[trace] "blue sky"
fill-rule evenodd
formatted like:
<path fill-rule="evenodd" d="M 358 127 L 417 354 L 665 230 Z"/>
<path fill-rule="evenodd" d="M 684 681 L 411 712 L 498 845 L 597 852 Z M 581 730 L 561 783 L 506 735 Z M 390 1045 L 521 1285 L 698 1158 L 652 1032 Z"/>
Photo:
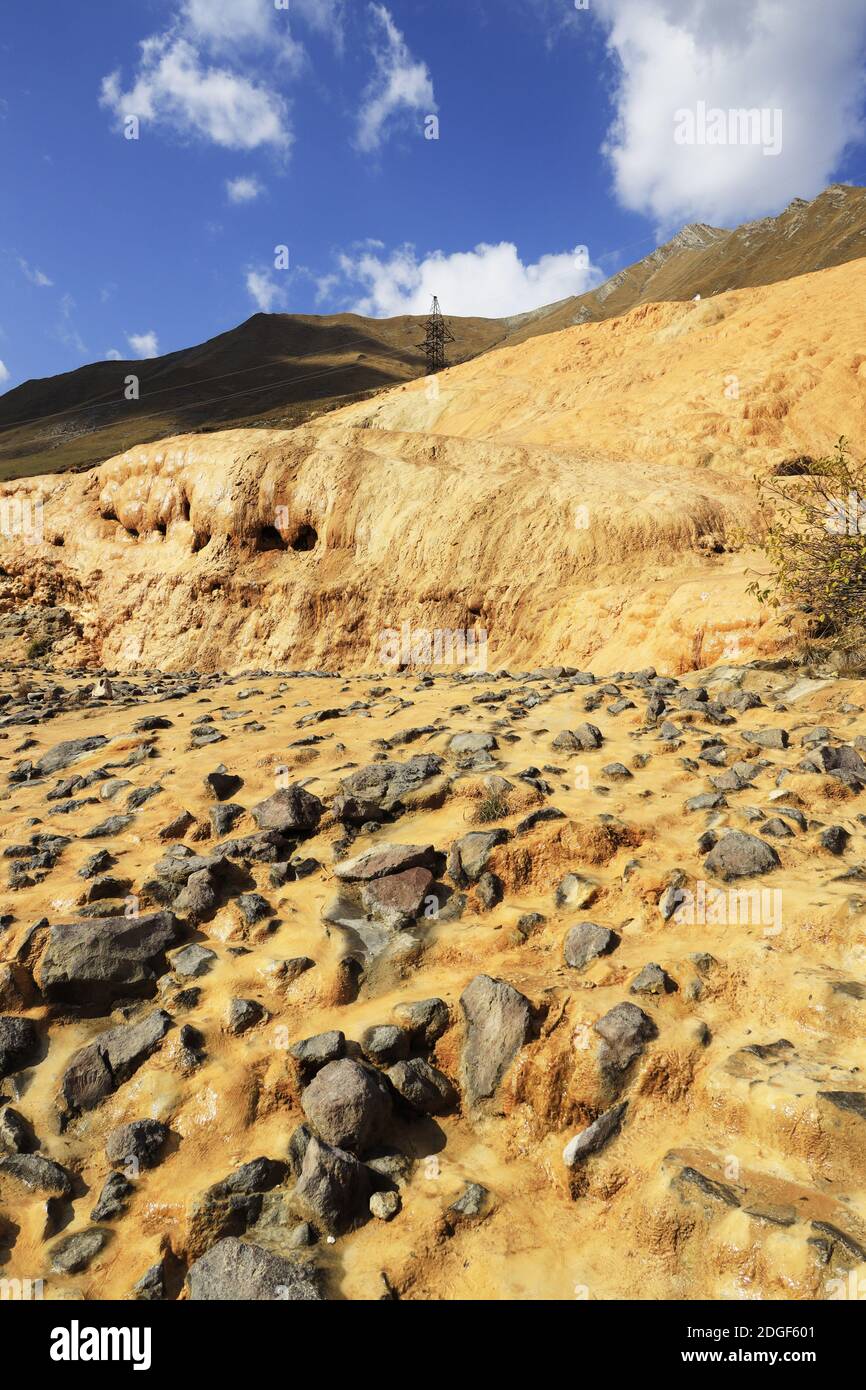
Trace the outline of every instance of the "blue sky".
<path fill-rule="evenodd" d="M 864 182 L 863 139 L 865 6 L 862 0 L 735 0 L 711 5 L 699 0 L 529 0 L 63 0 L 3 0 L 0 22 L 0 390 L 111 355 L 130 359 L 184 348 L 231 327 L 258 310 L 319 313 L 350 309 L 378 314 L 422 311 L 436 289 L 447 312 L 509 314 L 579 292 L 648 251 L 686 220 L 727 224 L 781 210 L 793 196 L 813 196 L 831 179 Z M 675 113 L 699 104 L 781 111 L 785 142 L 773 155 L 758 146 L 678 144 L 672 133 Z"/>

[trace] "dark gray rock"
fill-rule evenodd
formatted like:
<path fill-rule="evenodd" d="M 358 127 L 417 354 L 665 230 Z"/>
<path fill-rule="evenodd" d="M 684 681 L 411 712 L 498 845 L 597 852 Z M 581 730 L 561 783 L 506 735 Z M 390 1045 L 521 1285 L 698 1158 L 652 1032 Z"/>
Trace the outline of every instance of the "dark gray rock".
<path fill-rule="evenodd" d="M 28 1018 L 0 1015 L 0 1078 L 12 1075 L 34 1060 L 39 1048 L 39 1035 L 35 1023 Z"/>
<path fill-rule="evenodd" d="M 263 896 L 257 893 L 241 893 L 236 900 L 236 904 L 246 925 L 253 925 L 259 922 L 273 918 L 274 914 L 273 908 Z"/>
<path fill-rule="evenodd" d="M 333 797 L 330 807 L 332 816 L 338 823 L 354 826 L 380 822 L 386 814 L 376 801 L 340 793 Z"/>
<path fill-rule="evenodd" d="M 645 1044 L 657 1036 L 657 1030 L 651 1018 L 635 1004 L 625 1002 L 617 1005 L 595 1023 L 594 1028 L 602 1039 L 599 1051 L 599 1061 L 602 1073 L 609 1081 L 618 1081 L 644 1050 Z"/>
<path fill-rule="evenodd" d="M 473 979 L 461 995 L 460 1002 L 466 1022 L 466 1031 L 462 1054 L 463 1088 L 467 1102 L 472 1105 L 493 1095 L 520 1048 L 529 1040 L 532 1030 L 532 1008 L 528 1000 L 508 983 L 480 974 Z"/>
<path fill-rule="evenodd" d="M 574 1137 L 566 1146 L 563 1152 L 563 1160 L 567 1167 L 573 1167 L 590 1156 L 600 1151 L 619 1130 L 628 1107 L 628 1102 L 623 1102 L 606 1111 L 588 1127 Z"/>
<path fill-rule="evenodd" d="M 572 730 L 564 730 L 553 739 L 553 748 L 569 751 L 587 751 L 600 748 L 604 740 L 602 733 L 594 724 L 584 722 Z"/>
<path fill-rule="evenodd" d="M 443 769 L 442 759 L 432 754 L 415 755 L 405 763 L 386 761 L 372 764 L 353 773 L 342 781 L 341 786 L 344 793 L 375 802 L 385 813 L 398 810 L 403 798 L 417 793 L 426 783 L 439 776 Z"/>
<path fill-rule="evenodd" d="M 139 1169 L 149 1169 L 157 1166 L 161 1160 L 170 1132 L 166 1124 L 154 1119 L 142 1119 L 125 1124 L 112 1131 L 108 1137 L 105 1150 L 109 1162 L 116 1167 L 129 1167 L 133 1165 Z"/>
<path fill-rule="evenodd" d="M 788 746 L 790 740 L 786 730 L 778 728 L 766 728 L 762 729 L 742 731 L 741 736 L 745 741 L 766 749 L 785 750 Z"/>
<path fill-rule="evenodd" d="M 196 926 L 212 917 L 220 903 L 220 888 L 219 879 L 212 869 L 206 868 L 191 873 L 179 893 L 173 897 L 173 907 L 177 914 L 185 918 L 191 926 Z"/>
<path fill-rule="evenodd" d="M 265 1195 L 284 1182 L 288 1174 L 288 1164 L 260 1156 L 243 1165 L 224 1179 L 208 1188 L 194 1207 L 191 1215 L 188 1242 L 189 1251 L 194 1258 L 223 1238 L 243 1235 L 260 1217 Z"/>
<path fill-rule="evenodd" d="M 215 836 L 222 837 L 229 833 L 237 821 L 244 813 L 244 807 L 237 803 L 229 802 L 213 806 L 208 810 Z"/>
<path fill-rule="evenodd" d="M 301 1083 L 306 1084 L 327 1064 L 343 1057 L 345 1052 L 345 1036 L 341 1031 L 333 1030 L 302 1040 L 289 1048 L 290 1055 L 295 1059 Z"/>
<path fill-rule="evenodd" d="M 455 1088 L 446 1076 L 423 1059 L 415 1058 L 399 1062 L 388 1069 L 387 1076 L 396 1091 L 412 1110 L 425 1115 L 438 1115 L 453 1109 L 458 1100 Z"/>
<path fill-rule="evenodd" d="M 296 785 L 279 791 L 251 808 L 251 814 L 261 830 L 275 830 L 284 835 L 297 836 L 314 834 L 324 811 L 323 804 L 318 797 Z"/>
<path fill-rule="evenodd" d="M 622 762 L 616 762 L 608 764 L 602 768 L 602 775 L 611 781 L 624 781 L 633 779 L 633 774 Z"/>
<path fill-rule="evenodd" d="M 178 925 L 172 912 L 159 912 L 131 918 L 117 917 L 59 925 L 50 928 L 47 943 L 37 970 L 37 981 L 48 1001 L 81 1005 L 107 1012 L 118 998 L 153 997 L 158 977 L 169 969 L 164 952 L 177 941 Z"/>
<path fill-rule="evenodd" d="M 223 766 L 206 775 L 203 780 L 206 794 L 221 802 L 225 801 L 239 791 L 243 784 L 243 779 L 236 775 L 227 772 Z"/>
<path fill-rule="evenodd" d="M 445 1214 L 447 1228 L 453 1228 L 459 1225 L 475 1222 L 487 1215 L 491 1207 L 490 1192 L 480 1184 L 473 1182 L 468 1182 L 460 1196 L 448 1208 Z"/>
<path fill-rule="evenodd" d="M 226 1025 L 227 1032 L 235 1036 L 239 1036 L 260 1023 L 267 1015 L 267 1010 L 257 1001 L 235 997 L 230 1000 Z"/>
<path fill-rule="evenodd" d="M 90 1214 L 93 1221 L 98 1222 L 114 1220 L 126 1212 L 128 1199 L 134 1191 L 134 1184 L 120 1171 L 111 1171 L 104 1183 L 97 1202 Z"/>
<path fill-rule="evenodd" d="M 313 1264 L 278 1255 L 257 1245 L 229 1236 L 219 1241 L 190 1266 L 187 1276 L 189 1299 L 196 1301 L 324 1301 L 322 1276 Z"/>
<path fill-rule="evenodd" d="M 630 993 L 637 994 L 662 995 L 673 990 L 674 986 L 666 972 L 658 965 L 654 963 L 647 963 L 640 971 L 630 985 Z"/>
<path fill-rule="evenodd" d="M 386 1134 L 392 1118 L 392 1105 L 386 1085 L 378 1074 L 349 1059 L 343 1059 L 327 1063 L 303 1091 L 301 1103 L 306 1119 L 322 1140 L 336 1148 L 358 1153 L 367 1151 Z"/>
<path fill-rule="evenodd" d="M 779 856 L 774 848 L 766 844 L 756 836 L 741 831 L 733 830 L 723 835 L 705 860 L 705 871 L 726 881 L 742 877 L 754 876 L 772 871 L 780 865 Z"/>
<path fill-rule="evenodd" d="M 8 1105 L 0 1109 L 0 1152 L 12 1154 L 27 1154 L 37 1147 L 32 1127 L 24 1117 Z"/>
<path fill-rule="evenodd" d="M 64 1237 L 53 1245 L 48 1252 L 51 1271 L 58 1274 L 74 1274 L 85 1270 L 104 1247 L 108 1239 L 108 1233 L 96 1227 Z"/>
<path fill-rule="evenodd" d="M 74 1185 L 73 1175 L 64 1167 L 53 1160 L 37 1154 L 15 1154 L 5 1157 L 0 1157 L 0 1172 L 13 1178 L 31 1191 L 66 1197 L 71 1195 Z"/>
<path fill-rule="evenodd" d="M 491 830 L 470 832 L 451 844 L 448 855 L 448 872 L 453 882 L 460 888 L 477 881 L 485 871 L 490 857 L 495 848 L 510 839 L 510 832 L 503 828 L 496 828 Z"/>
<path fill-rule="evenodd" d="M 435 997 L 427 999 L 398 1004 L 393 1011 L 401 1026 L 408 1031 L 412 1047 L 426 1051 L 431 1050 L 450 1025 L 451 1021 L 450 1010 L 444 1000 Z"/>
<path fill-rule="evenodd" d="M 97 824 L 82 834 L 81 839 L 109 838 L 119 834 L 131 824 L 135 818 L 131 815 L 116 814 Z"/>
<path fill-rule="evenodd" d="M 341 1235 L 363 1223 L 369 1213 L 369 1201 L 372 1191 L 372 1177 L 366 1166 L 350 1153 L 322 1142 L 312 1135 L 306 1146 L 294 1195 L 299 1210 L 313 1225 L 335 1236 Z"/>
<path fill-rule="evenodd" d="M 136 1282 L 131 1292 L 131 1299 L 135 1301 L 164 1301 L 167 1296 L 165 1280 L 165 1272 L 162 1263 L 158 1263 L 149 1267 L 143 1276 Z"/>
<path fill-rule="evenodd" d="M 66 1116 L 93 1109 L 135 1073 L 157 1048 L 171 1025 L 171 1017 L 162 1010 L 156 1010 L 134 1023 L 113 1028 L 101 1033 L 90 1043 L 74 1054 L 62 1077 L 59 1101 Z"/>
<path fill-rule="evenodd" d="M 480 903 L 486 910 L 490 910 L 499 904 L 502 900 L 504 892 L 504 885 L 499 877 L 489 872 L 485 872 L 480 877 L 475 886 L 476 895 Z"/>
<path fill-rule="evenodd" d="M 218 958 L 214 951 L 197 943 L 190 943 L 172 954 L 170 958 L 170 964 L 172 971 L 185 978 L 200 978 L 208 973 Z"/>
<path fill-rule="evenodd" d="M 767 819 L 760 826 L 762 834 L 772 836 L 776 838 L 790 838 L 795 834 L 790 827 L 781 817 L 778 816 Z"/>
<path fill-rule="evenodd" d="M 85 738 L 68 740 L 56 745 L 44 755 L 33 767 L 33 777 L 43 777 L 64 769 L 81 757 L 104 746 L 109 741 L 104 735 L 96 735 Z"/>
<path fill-rule="evenodd" d="M 578 970 L 583 970 L 594 960 L 613 951 L 619 943 L 619 937 L 610 929 L 591 922 L 583 922 L 572 927 L 567 934 L 564 943 L 564 957 L 567 965 Z"/>
<path fill-rule="evenodd" d="M 361 1036 L 360 1047 L 367 1060 L 376 1065 L 386 1067 L 403 1060 L 408 1056 L 410 1040 L 409 1035 L 404 1029 L 394 1025 L 379 1025 L 367 1029 Z"/>
<path fill-rule="evenodd" d="M 849 832 L 843 826 L 833 825 L 824 829 L 819 838 L 821 847 L 835 855 L 841 855 L 844 851 L 850 838 Z"/>

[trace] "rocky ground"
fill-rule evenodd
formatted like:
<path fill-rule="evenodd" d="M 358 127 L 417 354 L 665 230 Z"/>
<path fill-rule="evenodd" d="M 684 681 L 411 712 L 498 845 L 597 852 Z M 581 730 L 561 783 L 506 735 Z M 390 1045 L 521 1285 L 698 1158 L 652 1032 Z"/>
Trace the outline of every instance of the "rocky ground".
<path fill-rule="evenodd" d="M 836 1298 L 866 1260 L 866 853 L 866 723 L 862 683 L 807 679 L 783 662 L 688 673 L 547 671 L 343 677 L 322 672 L 221 675 L 0 670 L 0 1278 L 44 1281 L 45 1298 L 530 1299 Z"/>

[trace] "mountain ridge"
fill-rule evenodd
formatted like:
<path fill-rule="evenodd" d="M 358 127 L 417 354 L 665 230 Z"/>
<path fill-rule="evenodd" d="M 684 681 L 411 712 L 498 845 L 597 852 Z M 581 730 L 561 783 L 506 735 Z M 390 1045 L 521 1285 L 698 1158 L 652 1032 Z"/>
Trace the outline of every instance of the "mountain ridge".
<path fill-rule="evenodd" d="M 0 396 L 0 479 L 89 468 L 131 447 L 181 433 L 202 433 L 228 427 L 294 428 L 336 407 L 353 403 L 424 374 L 422 315 L 372 319 L 349 313 L 327 316 L 258 313 L 203 343 L 155 358 L 92 363 L 53 377 L 32 379 Z M 621 269 L 591 291 L 501 319 L 447 316 L 458 340 L 449 359 L 454 366 L 484 353 L 569 327 L 618 317 L 644 302 L 675 302 L 768 284 L 866 256 L 866 188 L 833 184 L 812 200 L 794 199 L 779 216 L 758 219 L 731 230 L 692 222 L 636 263 Z M 123 389 L 129 374 L 140 378 L 140 401 L 126 402 Z"/>

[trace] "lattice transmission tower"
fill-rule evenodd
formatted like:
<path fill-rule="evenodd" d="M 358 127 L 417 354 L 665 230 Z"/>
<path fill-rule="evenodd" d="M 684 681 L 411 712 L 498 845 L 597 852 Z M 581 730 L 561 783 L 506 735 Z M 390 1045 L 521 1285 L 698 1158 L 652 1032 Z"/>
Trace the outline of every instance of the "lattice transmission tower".
<path fill-rule="evenodd" d="M 446 352 L 446 344 L 456 341 L 441 312 L 438 299 L 434 294 L 431 313 L 425 325 L 426 334 L 425 339 L 418 347 L 425 352 L 427 359 L 427 375 L 433 375 L 447 367 Z"/>

